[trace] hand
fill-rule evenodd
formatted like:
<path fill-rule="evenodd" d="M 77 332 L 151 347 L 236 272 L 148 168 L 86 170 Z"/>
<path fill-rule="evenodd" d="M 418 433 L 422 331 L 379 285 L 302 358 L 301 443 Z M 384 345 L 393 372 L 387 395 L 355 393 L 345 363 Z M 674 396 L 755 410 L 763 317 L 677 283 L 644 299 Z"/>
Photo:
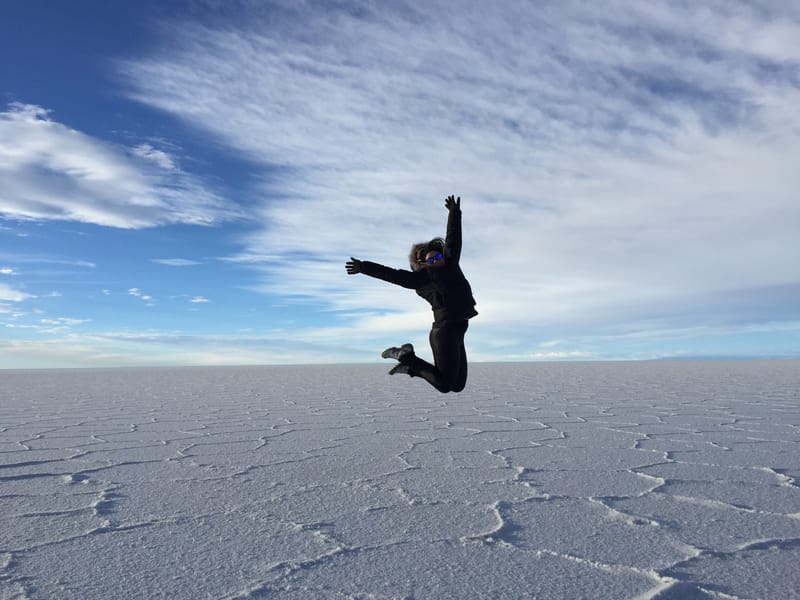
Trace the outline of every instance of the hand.
<path fill-rule="evenodd" d="M 457 198 L 451 195 L 446 198 L 445 206 L 449 210 L 460 210 L 460 196 Z"/>
<path fill-rule="evenodd" d="M 357 274 L 362 272 L 362 261 L 361 261 L 352 257 L 351 256 L 351 260 L 346 263 L 346 269 L 348 274 L 352 275 Z"/>

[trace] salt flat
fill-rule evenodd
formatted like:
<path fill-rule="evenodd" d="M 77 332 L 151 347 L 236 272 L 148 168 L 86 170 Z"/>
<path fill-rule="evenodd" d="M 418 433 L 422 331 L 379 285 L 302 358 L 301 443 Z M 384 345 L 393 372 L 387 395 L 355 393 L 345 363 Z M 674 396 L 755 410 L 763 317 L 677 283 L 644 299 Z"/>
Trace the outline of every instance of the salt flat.
<path fill-rule="evenodd" d="M 466 391 L 442 396 L 420 381 L 385 374 L 389 365 L 36 371 L 0 371 L 0 598 L 108 599 L 113 598 L 531 598 L 800 599 L 800 361 L 766 362 L 474 364 Z"/>

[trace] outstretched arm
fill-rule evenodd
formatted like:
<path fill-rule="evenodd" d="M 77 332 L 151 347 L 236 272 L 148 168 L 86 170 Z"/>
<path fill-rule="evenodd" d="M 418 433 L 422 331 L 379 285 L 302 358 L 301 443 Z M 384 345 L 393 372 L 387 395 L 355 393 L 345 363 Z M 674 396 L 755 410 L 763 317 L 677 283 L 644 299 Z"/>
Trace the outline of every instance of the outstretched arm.
<path fill-rule="evenodd" d="M 446 262 L 457 264 L 460 259 L 462 244 L 461 217 L 460 198 L 451 195 L 446 198 L 445 206 L 449 210 L 447 225 L 445 256 Z"/>
<path fill-rule="evenodd" d="M 390 268 L 370 261 L 362 261 L 352 257 L 346 264 L 347 273 L 351 275 L 360 273 L 392 283 L 407 288 L 412 289 L 416 288 L 419 278 L 418 274 L 410 271 Z"/>
<path fill-rule="evenodd" d="M 352 275 L 357 274 L 362 272 L 362 267 L 363 261 L 351 257 L 350 261 L 346 262 L 346 269 L 348 274 Z"/>

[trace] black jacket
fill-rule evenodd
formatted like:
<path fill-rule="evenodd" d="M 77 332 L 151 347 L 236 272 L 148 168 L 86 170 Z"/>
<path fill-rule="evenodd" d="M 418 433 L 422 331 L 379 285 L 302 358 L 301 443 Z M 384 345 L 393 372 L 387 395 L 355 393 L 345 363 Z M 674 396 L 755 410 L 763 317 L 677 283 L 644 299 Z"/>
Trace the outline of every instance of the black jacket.
<path fill-rule="evenodd" d="M 370 261 L 361 261 L 361 273 L 404 287 L 415 290 L 417 294 L 429 302 L 433 310 L 435 323 L 470 319 L 478 314 L 474 307 L 476 303 L 472 295 L 471 287 L 459 265 L 462 242 L 461 227 L 461 211 L 457 209 L 449 210 L 444 255 L 444 265 L 436 267 L 424 267 L 417 271 L 390 268 Z"/>

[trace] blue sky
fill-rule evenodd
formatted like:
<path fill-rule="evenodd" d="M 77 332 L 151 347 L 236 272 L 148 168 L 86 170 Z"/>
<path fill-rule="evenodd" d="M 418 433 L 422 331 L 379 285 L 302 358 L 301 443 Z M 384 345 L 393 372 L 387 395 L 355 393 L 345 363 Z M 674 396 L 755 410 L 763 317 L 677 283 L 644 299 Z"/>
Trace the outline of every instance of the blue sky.
<path fill-rule="evenodd" d="M 379 362 L 382 348 L 410 341 L 426 356 L 430 309 L 412 292 L 344 272 L 350 255 L 404 268 L 410 244 L 445 233 L 444 197 L 460 194 L 464 213 L 463 269 L 472 283 L 480 315 L 472 321 L 466 344 L 472 360 L 589 360 L 688 357 L 800 357 L 800 46 L 800 8 L 796 2 L 574 2 L 505 3 L 492 9 L 482 2 L 45 2 L 4 3 L 0 45 L 0 368 L 157 365 Z"/>

